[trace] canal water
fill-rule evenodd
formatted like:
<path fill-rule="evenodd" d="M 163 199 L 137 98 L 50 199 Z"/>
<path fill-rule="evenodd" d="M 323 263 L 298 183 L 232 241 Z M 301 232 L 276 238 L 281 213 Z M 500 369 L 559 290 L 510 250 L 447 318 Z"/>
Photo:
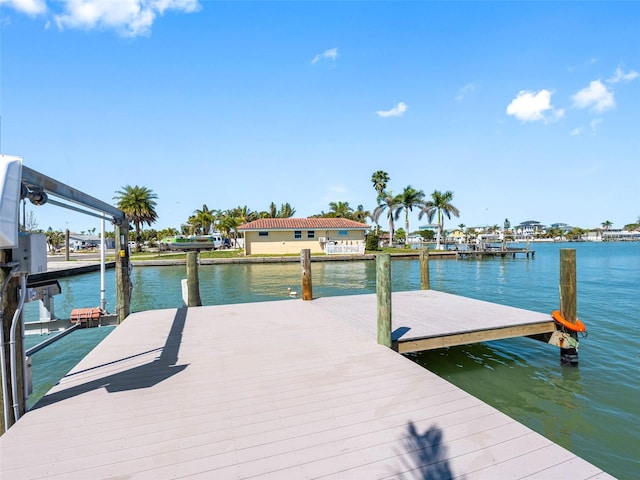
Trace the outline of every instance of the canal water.
<path fill-rule="evenodd" d="M 577 262 L 578 316 L 587 325 L 589 336 L 580 342 L 579 368 L 560 366 L 558 348 L 525 338 L 505 340 L 439 350 L 408 356 L 414 361 L 621 479 L 637 479 L 640 471 L 640 262 L 640 243 L 534 244 L 536 258 L 444 259 L 430 261 L 431 287 L 436 290 L 546 313 L 559 308 L 559 248 L 576 248 Z M 301 301 L 289 296 L 288 288 L 299 291 L 301 270 L 298 263 L 268 264 L 201 265 L 199 273 L 203 305 L 278 300 Z M 30 399 L 31 405 L 54 384 L 114 327 L 77 331 L 32 356 L 35 393 Z M 181 305 L 181 279 L 186 277 L 186 267 L 133 267 L 132 311 L 177 307 Z M 375 293 L 375 261 L 312 263 L 314 297 Z M 99 306 L 99 273 L 59 279 L 63 293 L 54 299 L 58 317 L 67 317 L 72 308 Z M 417 260 L 397 260 L 392 262 L 393 291 L 419 290 L 419 264 Z M 114 270 L 107 270 L 107 309 L 115 305 Z M 37 320 L 37 304 L 26 304 L 26 321 Z M 43 339 L 35 336 L 28 339 L 29 346 Z"/>

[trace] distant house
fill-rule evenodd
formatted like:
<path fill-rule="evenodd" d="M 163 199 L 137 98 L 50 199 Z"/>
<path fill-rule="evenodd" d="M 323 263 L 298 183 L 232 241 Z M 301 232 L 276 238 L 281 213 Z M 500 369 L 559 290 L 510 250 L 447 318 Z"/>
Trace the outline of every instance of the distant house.
<path fill-rule="evenodd" d="M 325 253 L 329 254 L 352 253 L 364 253 L 366 232 L 370 229 L 369 225 L 342 218 L 267 218 L 256 220 L 242 225 L 238 229 L 244 236 L 244 247 L 246 255 L 257 254 L 297 254 L 303 249 L 310 249 L 311 253 Z"/>
<path fill-rule="evenodd" d="M 537 221 L 530 220 L 523 222 L 515 227 L 516 234 L 527 236 L 532 236 L 540 234 L 544 234 L 546 231 L 546 227 Z"/>
<path fill-rule="evenodd" d="M 95 249 L 99 248 L 100 242 L 100 235 L 89 235 L 73 233 L 70 233 L 69 238 L 69 248 L 72 250 L 80 250 Z"/>

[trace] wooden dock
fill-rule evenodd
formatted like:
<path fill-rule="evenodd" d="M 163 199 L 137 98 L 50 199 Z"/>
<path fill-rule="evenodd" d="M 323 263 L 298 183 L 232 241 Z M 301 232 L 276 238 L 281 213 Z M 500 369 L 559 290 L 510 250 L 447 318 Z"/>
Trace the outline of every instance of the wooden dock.
<path fill-rule="evenodd" d="M 456 251 L 456 256 L 457 258 L 500 257 L 511 257 L 516 258 L 517 254 L 522 254 L 528 258 L 535 258 L 535 250 L 531 250 L 522 248 L 500 248 L 492 247 L 492 248 L 473 250 L 464 250 Z"/>
<path fill-rule="evenodd" d="M 161 310 L 133 314 L 102 342 L 33 409 L 0 438 L 0 478 L 15 479 L 103 478 L 112 477 L 140 479 L 195 478 L 212 479 L 415 478 L 554 478 L 601 479 L 613 477 L 374 340 L 376 295 L 320 298 L 310 302 L 298 300 Z M 508 327 L 507 320 L 518 316 L 520 326 L 545 323 L 544 315 L 505 307 L 492 312 L 490 304 L 430 291 L 393 293 L 394 328 L 399 341 L 418 342 L 436 333 L 438 318 L 447 319 L 450 335 L 462 335 L 469 317 L 482 316 Z M 425 323 L 408 321 L 419 316 Z"/>

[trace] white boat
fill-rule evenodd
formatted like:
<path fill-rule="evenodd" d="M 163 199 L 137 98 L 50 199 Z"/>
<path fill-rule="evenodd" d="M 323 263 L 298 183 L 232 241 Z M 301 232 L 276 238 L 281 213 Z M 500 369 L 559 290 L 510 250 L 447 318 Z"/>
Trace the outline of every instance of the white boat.
<path fill-rule="evenodd" d="M 216 233 L 217 234 L 205 235 L 193 235 L 187 236 L 183 235 L 165 238 L 161 240 L 159 246 L 160 250 L 173 250 L 177 251 L 198 250 L 215 250 L 221 248 L 223 244 L 223 239 L 221 235 Z"/>

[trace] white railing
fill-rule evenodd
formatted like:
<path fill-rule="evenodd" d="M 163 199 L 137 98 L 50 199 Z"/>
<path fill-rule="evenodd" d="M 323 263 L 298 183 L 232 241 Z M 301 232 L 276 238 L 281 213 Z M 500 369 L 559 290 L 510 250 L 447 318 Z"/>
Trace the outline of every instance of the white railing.
<path fill-rule="evenodd" d="M 339 244 L 325 244 L 324 250 L 326 254 L 365 254 L 365 243 L 349 244 Z"/>

